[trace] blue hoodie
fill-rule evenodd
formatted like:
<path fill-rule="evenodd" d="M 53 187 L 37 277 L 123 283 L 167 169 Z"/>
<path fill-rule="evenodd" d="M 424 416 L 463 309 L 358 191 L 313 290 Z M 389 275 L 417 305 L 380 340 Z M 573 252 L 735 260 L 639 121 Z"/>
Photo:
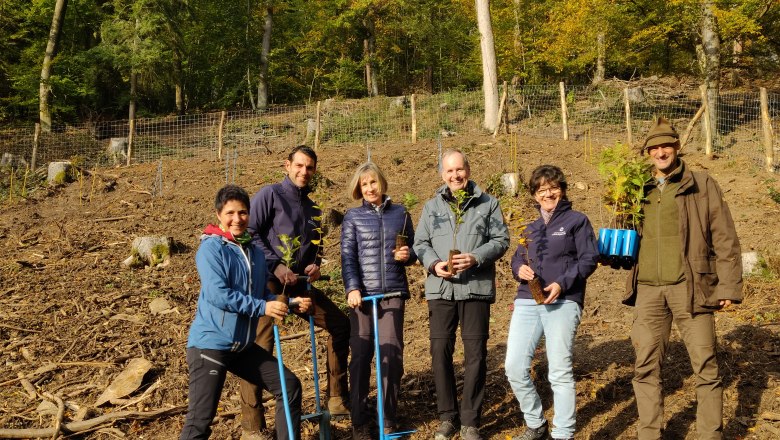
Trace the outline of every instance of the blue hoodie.
<path fill-rule="evenodd" d="M 561 287 L 561 293 L 557 301 L 571 300 L 583 306 L 586 283 L 586 279 L 596 270 L 598 256 L 597 243 L 593 229 L 587 217 L 582 213 L 572 210 L 570 201 L 564 199 L 559 201 L 547 225 L 541 217 L 527 226 L 526 233 L 528 240 L 528 254 L 531 260 L 530 268 L 539 276 L 543 288 L 556 281 Z M 512 274 L 519 282 L 516 298 L 533 299 L 527 282 L 518 278 L 517 273 L 522 264 L 528 264 L 524 248 L 519 245 L 511 260 Z"/>
<path fill-rule="evenodd" d="M 201 243 L 196 255 L 196 263 L 201 283 L 201 288 L 195 317 L 190 328 L 187 347 L 219 350 L 240 351 L 254 342 L 258 318 L 264 315 L 266 302 L 275 298 L 266 288 L 266 265 L 263 253 L 252 245 L 243 246 L 219 233 L 219 228 L 210 225 L 201 237 Z"/>

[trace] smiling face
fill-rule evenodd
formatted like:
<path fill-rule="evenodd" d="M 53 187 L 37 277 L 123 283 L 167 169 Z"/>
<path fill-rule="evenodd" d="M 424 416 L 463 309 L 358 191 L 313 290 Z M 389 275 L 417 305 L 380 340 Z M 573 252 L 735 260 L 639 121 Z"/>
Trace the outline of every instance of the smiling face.
<path fill-rule="evenodd" d="M 285 160 L 285 167 L 288 176 L 295 186 L 302 189 L 308 185 L 316 171 L 316 164 L 315 160 L 302 152 L 298 151 L 293 155 L 292 160 Z"/>
<path fill-rule="evenodd" d="M 448 187 L 452 193 L 458 190 L 466 189 L 470 175 L 470 170 L 468 165 L 466 165 L 463 155 L 458 152 L 454 152 L 442 158 L 442 179 Z"/>
<path fill-rule="evenodd" d="M 360 179 L 360 188 L 364 200 L 375 205 L 380 205 L 382 202 L 382 194 L 381 185 L 376 175 L 372 173 L 364 173 Z"/>
<path fill-rule="evenodd" d="M 230 232 L 235 237 L 242 235 L 246 231 L 248 223 L 249 215 L 248 207 L 242 202 L 238 200 L 228 200 L 217 214 L 218 221 L 222 229 Z"/>
<path fill-rule="evenodd" d="M 556 183 L 543 180 L 534 194 L 535 199 L 542 209 L 549 212 L 554 210 L 561 199 L 563 194 L 561 187 Z"/>
<path fill-rule="evenodd" d="M 678 157 L 679 146 L 678 142 L 673 144 L 664 144 L 648 147 L 647 151 L 655 168 L 655 175 L 665 176 L 670 174 L 678 165 L 677 157 Z"/>

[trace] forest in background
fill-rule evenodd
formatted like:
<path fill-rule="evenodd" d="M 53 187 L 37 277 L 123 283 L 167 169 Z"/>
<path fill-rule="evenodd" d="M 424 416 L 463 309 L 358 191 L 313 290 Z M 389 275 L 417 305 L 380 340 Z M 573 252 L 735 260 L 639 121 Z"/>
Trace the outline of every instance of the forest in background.
<path fill-rule="evenodd" d="M 37 120 L 44 54 L 49 53 L 52 71 L 45 83 L 51 90 L 51 112 L 55 122 L 123 118 L 134 95 L 139 116 L 192 113 L 216 109 L 258 109 L 274 104 L 295 104 L 330 97 L 350 98 L 476 88 L 483 83 L 475 0 L 274 0 L 248 1 L 182 0 L 0 0 L 0 121 Z M 612 77 L 627 79 L 653 75 L 686 75 L 704 78 L 707 53 L 702 32 L 703 4 L 709 5 L 719 42 L 719 67 L 729 72 L 731 79 L 768 77 L 780 71 L 780 0 L 502 0 L 489 3 L 499 79 L 521 85 L 556 82 L 589 83 Z M 47 46 L 58 6 L 62 15 L 56 47 Z"/>

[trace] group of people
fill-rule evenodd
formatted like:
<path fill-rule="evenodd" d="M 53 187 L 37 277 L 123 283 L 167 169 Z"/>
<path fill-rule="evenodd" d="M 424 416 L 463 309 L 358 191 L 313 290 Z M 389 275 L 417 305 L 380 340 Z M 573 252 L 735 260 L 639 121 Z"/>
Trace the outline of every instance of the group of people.
<path fill-rule="evenodd" d="M 418 262 L 428 271 L 424 290 L 429 313 L 430 352 L 439 421 L 434 440 L 479 440 L 485 384 L 490 308 L 496 297 L 496 262 L 506 253 L 511 239 L 498 201 L 470 179 L 471 169 L 466 155 L 456 149 L 443 152 L 440 163 L 443 184 L 424 206 L 415 232 L 408 212 L 389 198 L 387 179 L 375 163 L 359 165 L 349 185 L 349 195 L 361 205 L 346 211 L 341 229 L 341 266 L 349 317 L 309 282 L 319 280 L 321 254 L 318 248 L 320 212 L 309 197 L 309 185 L 317 166 L 317 154 L 307 146 L 294 148 L 285 162 L 286 175 L 283 182 L 262 187 L 251 199 L 243 189 L 229 184 L 218 192 L 215 203 L 218 224 L 205 227 L 196 257 L 201 286 L 196 315 L 188 335 L 187 358 L 190 374 L 189 408 L 180 439 L 207 439 L 228 370 L 241 379 L 243 440 L 272 438 L 266 427 L 259 393 L 264 389 L 276 396 L 276 437 L 280 440 L 299 437 L 301 382 L 288 368 L 280 375 L 273 354 L 272 321 L 292 312 L 308 320 L 308 314 L 330 334 L 327 349 L 328 409 L 332 415 L 351 417 L 353 439 L 372 439 L 368 397 L 374 346 L 371 308 L 363 305 L 365 296 L 385 294 L 392 297 L 379 301 L 377 313 L 381 352 L 384 422 L 386 433 L 399 429 L 398 398 L 403 370 L 403 329 L 405 301 L 410 295 L 405 267 Z M 677 324 L 689 354 L 696 381 L 697 429 L 700 439 L 722 439 L 722 384 L 717 362 L 713 312 L 741 301 L 741 253 L 733 222 L 719 186 L 707 173 L 691 171 L 679 156 L 679 135 L 667 120 L 659 118 L 642 146 L 653 166 L 653 178 L 646 186 L 640 252 L 630 273 L 624 302 L 635 307 L 631 339 L 636 351 L 634 387 L 639 416 L 637 435 L 640 440 L 661 438 L 664 427 L 661 368 L 673 321 Z M 564 171 L 554 165 L 543 165 L 533 170 L 527 186 L 538 207 L 540 217 L 526 226 L 526 242 L 518 246 L 511 260 L 512 274 L 519 283 L 510 324 L 505 362 L 506 375 L 524 416 L 525 427 L 515 440 L 573 439 L 576 431 L 576 392 L 572 365 L 574 341 L 583 310 L 587 279 L 596 269 L 599 256 L 594 231 L 586 215 L 571 208 Z M 543 336 L 553 397 L 553 419 L 548 421 L 531 374 L 532 361 Z M 463 344 L 465 372 L 459 401 L 453 359 L 458 326 Z M 293 264 L 285 265 L 281 235 L 301 238 Z M 541 284 L 543 300 L 531 292 L 534 283 Z M 288 432 L 284 404 L 288 407 L 293 432 Z M 287 386 L 287 403 L 281 392 L 282 380 Z"/>

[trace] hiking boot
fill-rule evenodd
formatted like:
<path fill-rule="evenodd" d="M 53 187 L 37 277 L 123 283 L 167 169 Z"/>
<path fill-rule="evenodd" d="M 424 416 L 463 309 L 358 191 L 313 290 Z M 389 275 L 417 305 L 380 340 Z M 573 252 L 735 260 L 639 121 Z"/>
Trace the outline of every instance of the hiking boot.
<path fill-rule="evenodd" d="M 462 426 L 460 432 L 460 440 L 482 440 L 480 433 L 478 428 L 470 426 Z"/>
<path fill-rule="evenodd" d="M 366 424 L 361 425 L 352 427 L 352 440 L 371 440 L 371 437 L 369 424 Z"/>
<path fill-rule="evenodd" d="M 537 428 L 531 428 L 527 426 L 523 434 L 519 436 L 513 437 L 513 440 L 542 440 L 547 439 L 548 433 L 548 424 L 546 420 L 543 425 Z"/>
<path fill-rule="evenodd" d="M 458 428 L 453 421 L 446 420 L 442 421 L 439 427 L 435 433 L 435 440 L 449 440 L 458 432 Z"/>
<path fill-rule="evenodd" d="M 343 398 L 339 397 L 331 397 L 328 401 L 327 407 L 329 412 L 331 416 L 338 417 L 350 416 L 350 411 L 349 407 Z"/>
<path fill-rule="evenodd" d="M 239 440 L 273 440 L 274 436 L 272 431 L 268 429 L 262 429 L 258 431 L 252 431 L 242 430 L 242 434 Z"/>

